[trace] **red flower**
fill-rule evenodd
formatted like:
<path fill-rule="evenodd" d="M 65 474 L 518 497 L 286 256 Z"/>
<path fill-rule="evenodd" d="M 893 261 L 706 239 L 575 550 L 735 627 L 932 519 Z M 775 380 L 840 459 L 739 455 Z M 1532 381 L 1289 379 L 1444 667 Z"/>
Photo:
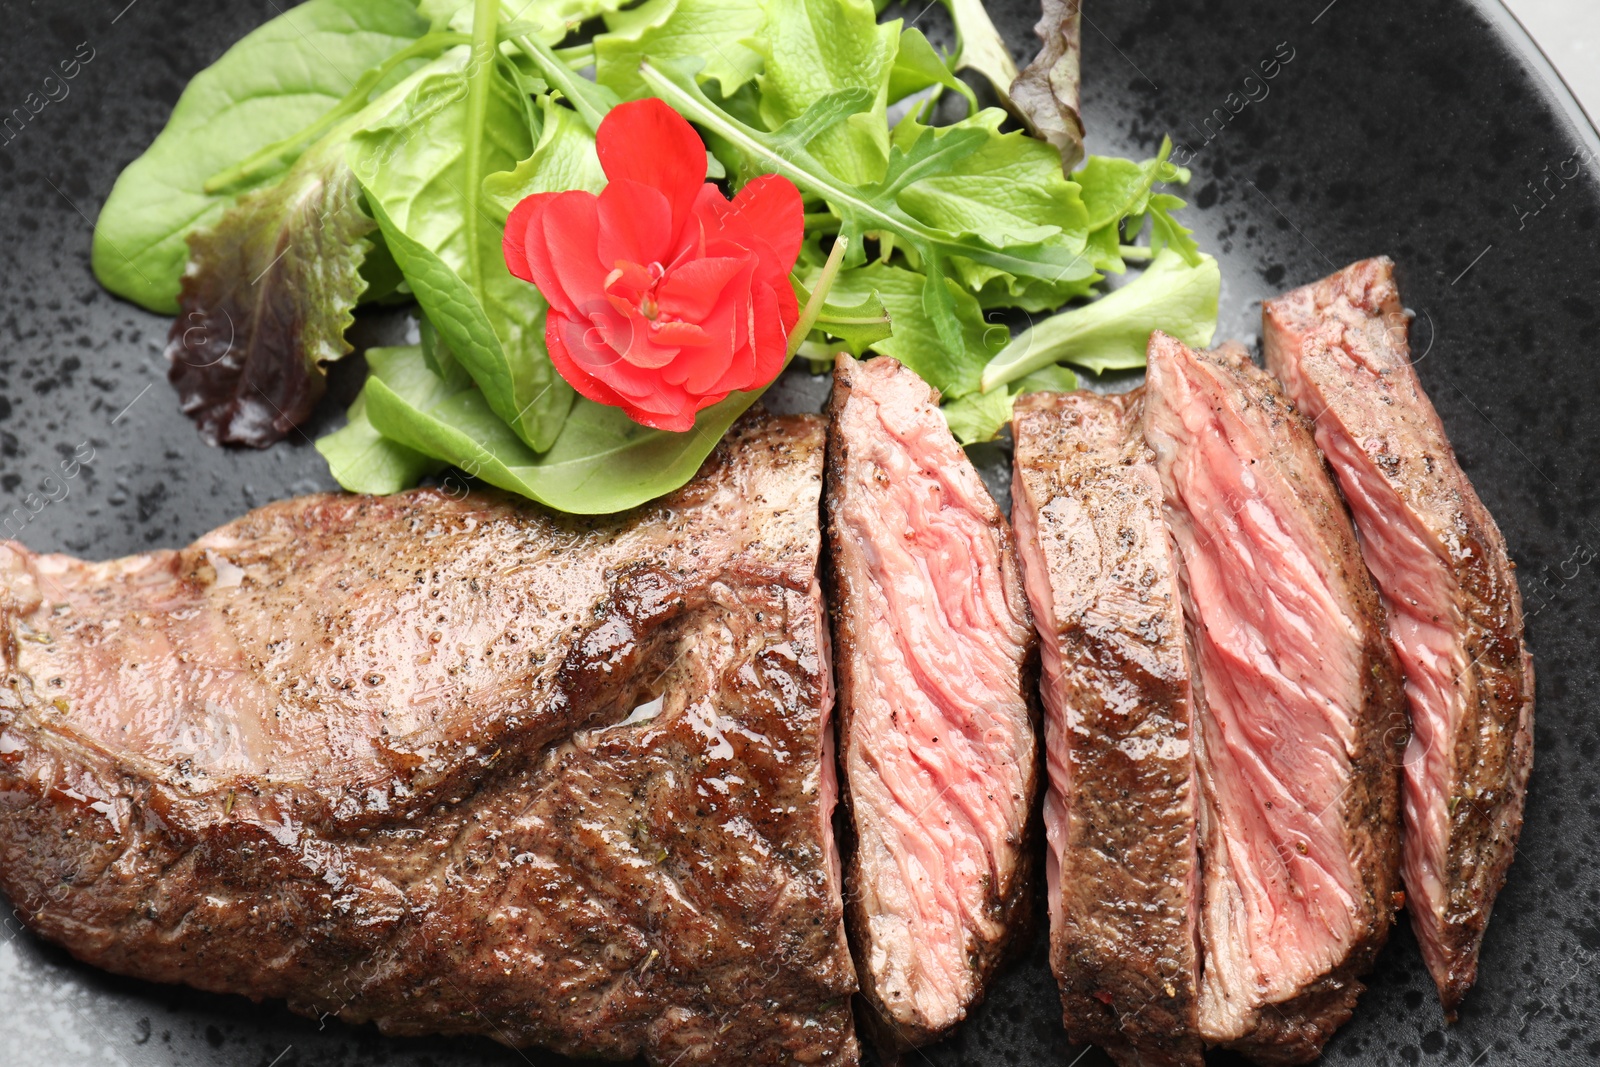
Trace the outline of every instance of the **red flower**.
<path fill-rule="evenodd" d="M 705 147 L 688 122 L 662 101 L 647 99 L 616 106 L 599 125 L 595 148 L 610 183 L 598 196 L 585 191 L 534 194 L 520 202 L 508 220 L 502 245 L 510 272 L 535 284 L 549 303 L 546 343 L 555 368 L 583 397 L 622 409 L 639 424 L 666 430 L 689 431 L 697 412 L 734 392 L 760 388 L 782 370 L 788 334 L 798 317 L 798 305 L 787 279 L 803 239 L 803 205 L 797 187 L 780 176 L 755 177 L 730 201 L 706 177 Z"/>

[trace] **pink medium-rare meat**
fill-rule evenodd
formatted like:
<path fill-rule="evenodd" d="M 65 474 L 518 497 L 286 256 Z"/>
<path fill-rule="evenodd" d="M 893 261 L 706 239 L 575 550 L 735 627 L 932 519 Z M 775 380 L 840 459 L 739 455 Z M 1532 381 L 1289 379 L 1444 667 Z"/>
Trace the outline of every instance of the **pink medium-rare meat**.
<path fill-rule="evenodd" d="M 1407 329 L 1390 260 L 1376 257 L 1264 304 L 1266 361 L 1309 417 L 1354 514 L 1365 555 L 1388 606 L 1391 635 L 1405 671 L 1413 734 L 1404 765 L 1405 841 L 1402 866 L 1413 925 L 1446 1011 L 1452 1013 L 1476 978 L 1479 947 L 1493 904 L 1514 854 L 1532 759 L 1533 669 L 1524 641 L 1520 594 L 1502 535 L 1454 456 L 1441 422 L 1409 362 Z"/>
<path fill-rule="evenodd" d="M 1200 889 L 1193 725 L 1198 695 L 1184 625 L 1179 563 L 1164 522 L 1162 486 L 1140 431 L 1142 390 L 1119 396 L 1037 393 L 1018 398 L 1014 411 L 1013 517 L 1028 596 L 1040 632 L 1049 784 L 1045 805 L 1052 968 L 1060 984 L 1065 1025 L 1072 1040 L 1100 1044 L 1122 1065 L 1197 1067 L 1202 1061 L 1198 1022 Z"/>
<path fill-rule="evenodd" d="M 911 371 L 886 356 L 862 363 L 842 354 L 835 373 L 825 502 L 846 824 L 847 917 L 861 985 L 876 1034 L 887 1047 L 916 1046 L 935 1039 L 961 1020 L 978 1000 L 1027 915 L 1032 836 L 1028 831 L 1038 778 L 1035 712 L 1031 699 L 1034 640 L 1008 525 L 947 427 L 933 391 Z"/>
<path fill-rule="evenodd" d="M 1400 746 L 1406 737 L 1401 681 L 1376 587 L 1361 557 L 1354 529 L 1308 426 L 1274 381 L 1236 347 L 1198 354 L 1159 332 L 1151 339 L 1144 430 L 1156 454 L 1172 530 L 1185 567 L 1185 605 L 1193 631 L 1204 694 L 1198 761 L 1202 793 L 1203 970 L 1199 1021 L 1204 1037 L 1268 1062 L 1308 1062 L 1352 1011 L 1364 973 L 1387 937 L 1398 896 Z"/>
<path fill-rule="evenodd" d="M 311 496 L 266 506 L 184 548 L 96 564 L 0 544 L 0 884 L 31 928 L 89 962 L 123 974 L 266 998 L 399 1033 L 472 1033 L 584 1055 L 678 1065 L 856 1063 L 850 999 L 855 987 L 832 843 L 831 684 L 818 572 L 824 430 L 819 418 L 746 418 L 688 486 L 657 503 L 604 520 L 560 517 L 491 495 Z"/>

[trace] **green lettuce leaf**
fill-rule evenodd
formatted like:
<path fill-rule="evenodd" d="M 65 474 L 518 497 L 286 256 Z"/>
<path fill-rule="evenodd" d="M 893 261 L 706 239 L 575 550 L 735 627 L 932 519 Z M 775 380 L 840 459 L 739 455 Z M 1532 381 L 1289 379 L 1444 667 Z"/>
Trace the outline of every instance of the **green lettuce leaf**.
<path fill-rule="evenodd" d="M 691 479 L 737 417 L 750 407 L 760 393 L 738 393 L 701 412 L 692 431 L 681 433 L 652 430 L 633 422 L 619 410 L 579 398 L 553 448 L 535 454 L 490 407 L 481 391 L 469 382 L 453 388 L 429 369 L 418 351 L 411 349 L 375 369 L 364 390 L 368 418 L 379 433 L 414 450 L 449 462 L 468 474 L 561 511 L 578 514 L 607 514 L 631 508 L 678 488 Z"/>
<path fill-rule="evenodd" d="M 972 393 L 944 405 L 941 410 L 952 433 L 963 446 L 985 442 L 994 439 L 1011 418 L 1015 394 L 1006 389 L 998 389 L 989 393 Z"/>
<path fill-rule="evenodd" d="M 919 139 L 930 138 L 936 146 L 961 131 L 976 131 L 983 136 L 971 150 L 946 162 L 938 170 L 906 186 L 898 195 L 898 204 L 911 216 L 944 232 L 964 237 L 996 240 L 1003 245 L 1036 245 L 1062 257 L 1078 257 L 1084 250 L 1089 217 L 1076 183 L 1062 175 L 1058 155 L 1043 143 L 1020 132 L 1000 133 L 1005 112 L 991 108 L 948 127 L 928 128 L 910 118 L 897 126 L 893 139 L 897 148 L 909 151 Z M 1029 281 L 959 255 L 951 262 L 962 281 L 975 291 L 998 279 L 1012 298 L 1022 295 Z M 1085 287 L 1098 279 L 1085 269 L 1067 285 Z M 1053 292 L 1057 287 L 1046 282 L 1055 308 L 1070 298 Z"/>
<path fill-rule="evenodd" d="M 1144 367 L 1149 335 L 1159 329 L 1194 347 L 1206 347 L 1215 332 L 1221 275 L 1214 258 L 1202 255 L 1194 266 L 1169 247 L 1158 254 L 1139 277 L 1094 302 L 1058 313 L 1017 335 L 983 370 L 981 386 L 987 393 L 1060 361 L 1070 362 L 1096 372 Z"/>
<path fill-rule="evenodd" d="M 310 0 L 275 18 L 243 38 L 188 83 L 160 135 L 119 177 L 101 211 L 94 234 L 92 265 L 99 282 L 115 293 L 159 313 L 174 314 L 187 255 L 186 234 L 215 223 L 243 189 L 206 193 L 206 182 L 260 150 L 310 127 L 345 98 L 355 75 L 377 65 L 421 36 L 428 27 L 408 0 Z M 337 66 L 325 57 L 339 56 Z"/>
<path fill-rule="evenodd" d="M 762 68 L 763 57 L 746 43 L 761 31 L 767 19 L 760 0 L 648 0 L 643 5 L 606 17 L 607 31 L 594 37 L 596 81 L 615 90 L 624 100 L 648 96 L 648 89 L 638 74 L 641 61 L 648 56 L 663 59 L 702 57 L 706 60 L 699 77 L 718 82 L 722 97 L 731 96 L 753 79 Z"/>
<path fill-rule="evenodd" d="M 839 123 L 822 127 L 802 146 L 835 177 L 856 184 L 877 181 L 884 173 L 889 150 L 886 114 L 889 81 L 899 41 L 899 21 L 878 25 L 871 0 L 763 0 L 766 17 L 763 32 L 752 44 L 766 61 L 759 79 L 761 120 L 772 131 L 802 116 L 817 101 L 845 90 L 859 90 L 871 104 Z"/>
<path fill-rule="evenodd" d="M 977 391 L 983 366 L 1005 343 L 1009 332 L 1002 326 L 986 323 L 974 297 L 949 280 L 944 280 L 961 330 L 961 343 L 953 348 L 946 345 L 922 308 L 927 279 L 920 274 L 894 265 L 875 263 L 839 272 L 828 297 L 838 307 L 876 295 L 891 320 L 891 335 L 872 341 L 868 347 L 909 367 L 948 399 Z"/>
<path fill-rule="evenodd" d="M 950 12 L 958 40 L 957 70 L 969 69 L 983 75 L 998 96 L 1010 106 L 1008 93 L 1019 73 L 1008 46 L 992 23 L 982 0 L 944 0 Z"/>
<path fill-rule="evenodd" d="M 922 90 L 938 85 L 955 91 L 967 100 L 970 115 L 976 115 L 980 109 L 976 96 L 970 87 L 954 74 L 944 58 L 938 54 L 922 32 L 913 26 L 902 30 L 888 84 L 888 102 L 893 103 Z"/>
<path fill-rule="evenodd" d="M 999 388 L 987 393 L 972 393 L 945 405 L 942 409 L 952 433 L 963 446 L 992 441 L 1011 420 L 1016 398 L 1028 393 L 1044 391 L 1069 392 L 1078 388 L 1077 375 L 1065 367 L 1051 366 L 1027 375 L 1010 388 Z"/>
<path fill-rule="evenodd" d="M 569 190 L 586 190 L 597 193 L 606 185 L 606 179 L 596 152 L 594 135 L 575 111 L 559 104 L 548 96 L 539 101 L 543 116 L 540 137 L 529 156 L 510 170 L 491 174 L 483 180 L 484 195 L 496 222 L 502 226 L 510 213 L 521 200 L 536 193 Z"/>
<path fill-rule="evenodd" d="M 541 451 L 553 444 L 572 401 L 572 390 L 554 371 L 542 342 L 546 304 L 533 286 L 513 277 L 504 265 L 500 230 L 476 177 L 513 169 L 534 151 L 516 89 L 489 63 L 481 124 L 469 123 L 468 50 L 462 47 L 427 71 L 399 106 L 354 137 L 350 159 L 389 248 L 423 310 L 449 349 L 478 383 L 491 407 L 532 448 Z M 462 137 L 462 130 L 478 131 L 479 137 Z"/>
<path fill-rule="evenodd" d="M 347 426 L 317 439 L 315 446 L 328 462 L 331 473 L 341 486 L 348 491 L 381 495 L 394 493 L 415 485 L 421 478 L 442 468 L 444 463 L 381 435 L 367 418 L 365 388 L 349 409 Z M 366 359 L 373 374 L 403 375 L 406 368 L 415 364 L 415 345 L 402 348 L 373 348 L 366 351 Z"/>

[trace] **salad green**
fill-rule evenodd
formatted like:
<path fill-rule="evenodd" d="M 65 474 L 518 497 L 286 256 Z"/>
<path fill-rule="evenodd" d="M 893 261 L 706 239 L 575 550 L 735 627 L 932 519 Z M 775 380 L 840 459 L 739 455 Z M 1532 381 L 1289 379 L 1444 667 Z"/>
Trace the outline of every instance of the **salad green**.
<path fill-rule="evenodd" d="M 1023 391 L 1076 386 L 1067 362 L 1094 372 L 1138 366 L 1151 328 L 1204 344 L 1215 325 L 1218 273 L 1174 215 L 1184 202 L 1161 187 L 1188 181 L 1163 147 L 1149 160 L 1082 157 L 1077 102 L 1077 0 L 1049 0 L 1064 22 L 1044 27 L 1042 56 L 1020 79 L 980 0 L 946 0 L 960 47 L 944 56 L 917 27 L 879 18 L 872 0 L 593 0 L 307 0 L 247 36 L 189 84 L 161 135 L 121 176 L 96 226 L 94 269 L 107 288 L 153 309 L 208 323 L 227 320 L 247 362 L 228 378 L 184 350 L 188 335 L 175 328 L 169 354 L 185 367 L 186 411 L 235 411 L 253 388 L 281 412 L 302 413 L 320 395 L 323 366 L 349 350 L 343 335 L 360 300 L 414 299 L 421 343 L 367 352 L 370 375 L 343 428 L 317 442 L 336 478 L 353 491 L 394 492 L 447 465 L 565 512 L 603 513 L 631 507 L 682 485 L 759 392 L 737 393 L 703 411 L 687 434 L 643 428 L 615 409 L 578 396 L 553 368 L 544 345 L 545 302 L 535 287 L 510 275 L 499 246 L 509 212 L 530 194 L 604 187 L 594 132 L 617 103 L 653 95 L 693 123 L 707 142 L 709 176 L 736 189 L 762 173 L 788 177 L 804 196 L 806 237 L 791 279 L 804 313 L 789 350 L 821 368 L 840 350 L 900 359 L 941 392 L 951 429 L 967 444 L 993 438 Z M 1026 128 L 1014 129 L 1005 110 L 984 107 L 961 70 L 980 75 Z M 263 446 L 275 438 L 247 418 L 227 440 Z M 1102 283 L 1132 264 L 1144 269 L 1107 295 Z M 1025 313 L 1034 325 L 1015 336 L 1004 320 Z"/>

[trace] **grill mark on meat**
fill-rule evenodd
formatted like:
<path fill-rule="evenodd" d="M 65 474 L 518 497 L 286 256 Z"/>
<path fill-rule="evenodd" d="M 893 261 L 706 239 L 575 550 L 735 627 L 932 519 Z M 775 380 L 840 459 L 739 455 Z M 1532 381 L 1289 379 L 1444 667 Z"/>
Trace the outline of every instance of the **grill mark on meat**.
<path fill-rule="evenodd" d="M 849 1002 L 855 989 L 832 839 L 831 680 L 818 570 L 823 427 L 816 417 L 745 419 L 690 485 L 660 502 L 616 519 L 561 518 L 484 493 L 461 501 L 427 490 L 387 498 L 309 497 L 265 507 L 183 549 L 96 565 L 0 543 L 0 886 L 32 928 L 89 962 L 120 973 L 288 1002 L 298 1012 L 375 1022 L 388 1033 L 473 1033 L 573 1054 L 680 1064 L 858 1062 Z"/>
<path fill-rule="evenodd" d="M 1140 430 L 1141 390 L 1119 396 L 1037 393 L 1018 398 L 1013 417 L 1015 440 L 1013 515 L 1028 596 L 1041 634 L 1049 786 L 1045 809 L 1052 968 L 1060 985 L 1065 1025 L 1072 1041 L 1098 1043 L 1123 1065 L 1199 1065 L 1202 1061 L 1197 1015 L 1199 976 L 1198 914 L 1200 902 L 1196 787 L 1191 743 L 1194 712 L 1193 666 L 1184 631 L 1178 560 L 1163 519 L 1162 488 Z"/>
<path fill-rule="evenodd" d="M 1350 502 L 1366 556 L 1389 608 L 1391 636 L 1403 665 L 1414 734 L 1405 758 L 1403 870 L 1412 922 L 1445 1009 L 1450 1016 L 1475 980 L 1481 938 L 1515 850 L 1532 756 L 1533 668 L 1524 640 L 1521 598 L 1503 537 L 1457 462 L 1445 431 L 1409 360 L 1406 324 L 1390 259 L 1365 260 L 1263 305 L 1264 337 L 1268 363 L 1314 422 L 1316 435 Z"/>
<path fill-rule="evenodd" d="M 1034 641 L 1008 526 L 944 422 L 935 393 L 912 372 L 886 356 L 863 363 L 841 355 L 832 396 L 826 497 L 831 602 L 840 692 L 840 743 L 845 797 L 847 918 L 869 1018 L 882 1045 L 897 1050 L 933 1041 L 966 1016 L 1026 924 L 1032 859 L 1030 815 L 1037 786 L 1036 714 L 1031 699 Z"/>
<path fill-rule="evenodd" d="M 1198 354 L 1159 332 L 1152 337 L 1144 425 L 1165 489 L 1169 520 L 1184 563 L 1186 612 L 1192 623 L 1205 699 L 1197 755 L 1202 794 L 1203 968 L 1199 1017 L 1202 1035 L 1266 1062 L 1308 1062 L 1352 1012 L 1365 973 L 1388 936 L 1397 891 L 1399 756 L 1406 733 L 1398 663 L 1386 637 L 1384 612 L 1346 511 L 1307 424 L 1273 381 L 1237 346 Z"/>

